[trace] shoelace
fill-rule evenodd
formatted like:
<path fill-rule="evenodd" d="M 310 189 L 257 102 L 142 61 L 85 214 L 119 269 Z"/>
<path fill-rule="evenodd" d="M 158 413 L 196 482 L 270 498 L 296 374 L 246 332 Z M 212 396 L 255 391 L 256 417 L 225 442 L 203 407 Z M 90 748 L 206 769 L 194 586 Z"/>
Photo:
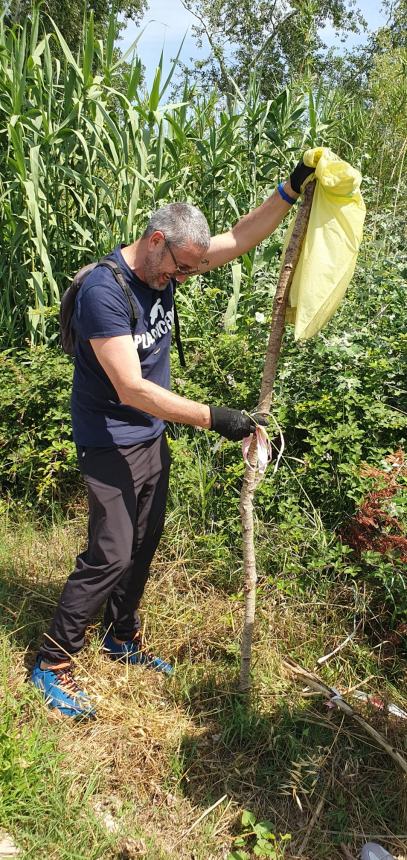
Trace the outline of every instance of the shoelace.
<path fill-rule="evenodd" d="M 131 640 L 124 641 L 122 644 L 124 657 L 127 651 L 127 655 L 136 654 L 140 655 L 140 660 L 141 664 L 152 663 L 158 659 L 154 653 L 147 651 L 146 647 L 145 647 L 142 635 L 138 630 L 134 635 Z"/>
<path fill-rule="evenodd" d="M 57 676 L 58 682 L 63 689 L 69 694 L 74 696 L 81 692 L 80 688 L 76 682 L 73 676 L 71 668 L 61 668 L 59 669 L 55 669 L 53 670 Z"/>
<path fill-rule="evenodd" d="M 151 652 L 148 652 L 144 646 L 142 634 L 138 632 L 134 636 L 131 641 L 135 647 L 136 653 L 140 654 L 140 657 L 143 662 L 152 662 L 158 658 Z"/>

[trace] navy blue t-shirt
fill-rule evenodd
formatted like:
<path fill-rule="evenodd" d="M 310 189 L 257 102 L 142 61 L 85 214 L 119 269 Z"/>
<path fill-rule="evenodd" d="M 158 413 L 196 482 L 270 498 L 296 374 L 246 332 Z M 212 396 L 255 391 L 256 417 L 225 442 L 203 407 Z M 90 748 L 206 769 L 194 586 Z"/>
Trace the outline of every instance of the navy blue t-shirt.
<path fill-rule="evenodd" d="M 163 432 L 165 425 L 162 420 L 120 402 L 116 391 L 97 359 L 89 341 L 93 338 L 101 338 L 132 334 L 129 303 L 123 289 L 116 281 L 111 271 L 105 267 L 98 267 L 90 273 L 77 294 L 73 319 L 76 336 L 75 366 L 71 404 L 74 442 L 83 446 L 106 447 L 113 445 L 130 445 L 156 438 Z M 118 263 L 133 293 L 139 313 L 134 339 L 134 346 L 138 352 L 143 377 L 169 390 L 170 384 L 170 361 L 171 329 L 174 321 L 173 288 L 171 282 L 162 292 L 152 289 L 135 275 L 125 261 L 119 246 L 109 256 Z"/>

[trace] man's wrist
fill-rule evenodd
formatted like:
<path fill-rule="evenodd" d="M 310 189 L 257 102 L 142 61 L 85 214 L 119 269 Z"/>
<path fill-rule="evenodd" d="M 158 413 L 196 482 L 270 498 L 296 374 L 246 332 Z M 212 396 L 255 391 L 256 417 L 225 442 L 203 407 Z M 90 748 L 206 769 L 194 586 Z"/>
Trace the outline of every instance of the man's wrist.
<path fill-rule="evenodd" d="M 300 197 L 300 194 L 299 194 L 293 189 L 289 180 L 286 180 L 283 184 L 283 188 L 286 194 L 290 197 L 296 200 Z"/>
<path fill-rule="evenodd" d="M 300 195 L 292 189 L 291 183 L 288 179 L 287 181 L 279 183 L 276 190 L 276 194 L 280 197 L 282 201 L 290 206 L 296 203 L 298 198 Z"/>
<path fill-rule="evenodd" d="M 205 405 L 204 407 L 203 405 L 203 417 L 202 422 L 200 426 L 204 429 L 208 429 L 207 430 L 211 428 L 211 418 L 210 407 Z"/>

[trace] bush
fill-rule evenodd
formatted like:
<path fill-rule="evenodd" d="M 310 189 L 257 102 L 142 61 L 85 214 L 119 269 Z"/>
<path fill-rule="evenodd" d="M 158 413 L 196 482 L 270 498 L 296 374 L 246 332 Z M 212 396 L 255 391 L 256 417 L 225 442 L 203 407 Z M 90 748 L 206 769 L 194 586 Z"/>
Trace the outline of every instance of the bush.
<path fill-rule="evenodd" d="M 369 247 L 362 258 L 349 294 L 335 318 L 318 336 L 300 346 L 293 342 L 291 331 L 287 327 L 279 366 L 274 399 L 274 414 L 285 433 L 286 451 L 278 474 L 268 471 L 255 497 L 259 526 L 259 571 L 273 580 L 282 567 L 288 543 L 291 547 L 289 565 L 284 562 L 288 584 L 312 571 L 362 575 L 384 589 L 386 602 L 395 586 L 389 571 L 395 561 L 384 557 L 376 567 L 370 558 L 357 560 L 354 572 L 334 536 L 353 514 L 368 490 L 361 472 L 363 462 L 379 469 L 389 453 L 406 448 L 407 424 L 405 385 L 407 374 L 404 285 L 405 260 L 397 246 L 398 225 L 393 222 L 391 257 Z M 3 495 L 33 505 L 67 502 L 80 485 L 70 427 L 69 396 L 72 373 L 71 361 L 55 349 L 36 348 L 0 353 L 3 384 L 0 394 L 0 460 Z M 260 260 L 258 272 L 244 278 L 233 331 L 224 332 L 223 320 L 228 301 L 227 291 L 220 289 L 221 274 L 210 275 L 206 292 L 199 279 L 179 293 L 179 308 L 188 367 L 180 368 L 175 350 L 173 356 L 173 385 L 180 394 L 199 400 L 253 410 L 257 402 L 271 311 L 270 285 Z M 169 509 L 179 509 L 224 585 L 233 586 L 235 579 L 232 557 L 240 558 L 239 494 L 244 465 L 239 444 L 220 442 L 217 436 L 178 425 L 169 429 L 174 464 Z M 401 523 L 405 522 L 405 487 L 400 495 Z M 397 574 L 398 604 L 404 606 L 402 582 Z M 269 311 L 259 315 L 258 306 Z"/>
<path fill-rule="evenodd" d="M 75 449 L 72 439 L 69 404 L 72 373 L 72 362 L 61 351 L 39 347 L 28 350 L 8 350 L 0 354 L 0 369 L 2 380 L 0 392 L 0 452 L 1 488 L 3 499 L 21 502 L 27 505 L 67 501 L 78 486 Z"/>

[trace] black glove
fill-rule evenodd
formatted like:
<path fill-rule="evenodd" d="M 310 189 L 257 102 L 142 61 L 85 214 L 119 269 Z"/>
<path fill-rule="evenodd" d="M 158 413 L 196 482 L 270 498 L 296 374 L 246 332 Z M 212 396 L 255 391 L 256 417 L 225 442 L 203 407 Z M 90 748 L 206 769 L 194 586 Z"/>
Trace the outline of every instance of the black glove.
<path fill-rule="evenodd" d="M 246 414 L 236 409 L 225 407 L 210 406 L 211 424 L 210 429 L 218 433 L 222 436 L 232 441 L 239 441 L 253 433 L 256 427 L 255 422 Z"/>
<path fill-rule="evenodd" d="M 315 172 L 315 167 L 307 167 L 301 159 L 296 166 L 289 178 L 292 190 L 298 194 L 302 193 L 301 192 L 301 187 L 304 182 L 309 175 Z"/>

